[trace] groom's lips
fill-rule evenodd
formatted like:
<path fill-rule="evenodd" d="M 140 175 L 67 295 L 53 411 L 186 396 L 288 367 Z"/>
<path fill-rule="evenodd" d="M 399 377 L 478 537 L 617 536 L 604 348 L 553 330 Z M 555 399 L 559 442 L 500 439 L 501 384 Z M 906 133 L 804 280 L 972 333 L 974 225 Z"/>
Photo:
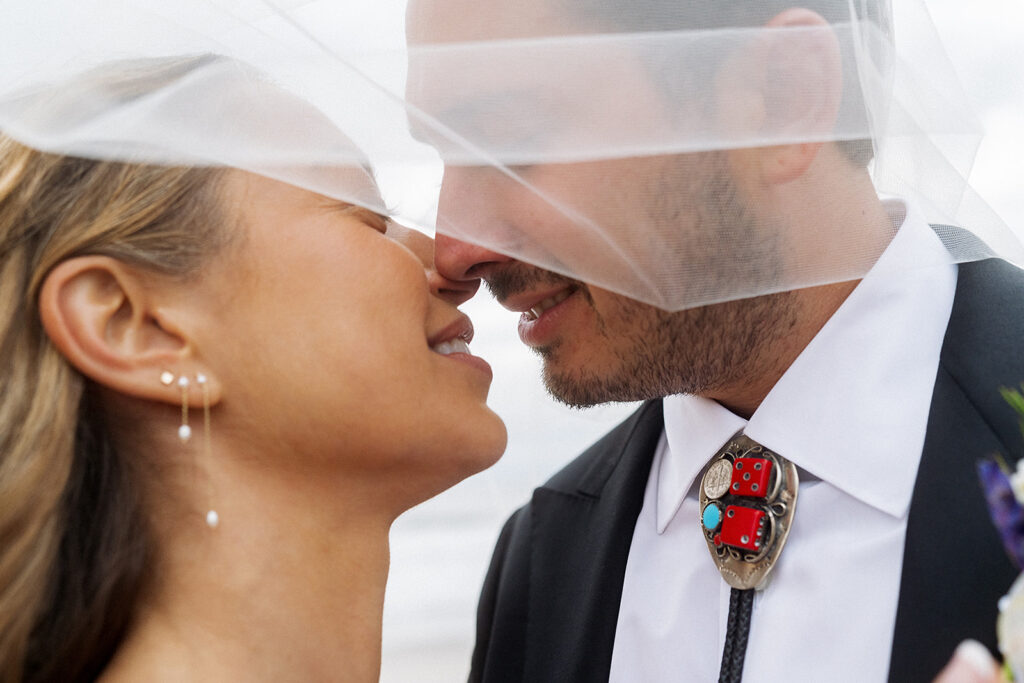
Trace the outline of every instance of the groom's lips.
<path fill-rule="evenodd" d="M 570 314 L 574 303 L 581 298 L 575 295 L 580 291 L 575 285 L 564 285 L 543 291 L 512 296 L 501 301 L 502 305 L 511 310 L 521 312 L 518 328 L 520 337 L 525 344 L 532 347 L 546 346 L 554 339 L 562 320 Z"/>

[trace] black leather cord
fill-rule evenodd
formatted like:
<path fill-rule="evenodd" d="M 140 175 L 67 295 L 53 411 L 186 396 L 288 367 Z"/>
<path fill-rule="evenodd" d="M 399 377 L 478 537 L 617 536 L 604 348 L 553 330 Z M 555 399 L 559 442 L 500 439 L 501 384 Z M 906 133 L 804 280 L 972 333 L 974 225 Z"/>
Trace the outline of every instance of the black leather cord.
<path fill-rule="evenodd" d="M 749 632 L 754 594 L 754 589 L 742 590 L 731 588 L 730 603 L 725 642 L 720 670 L 719 683 L 740 683 L 742 675 Z"/>

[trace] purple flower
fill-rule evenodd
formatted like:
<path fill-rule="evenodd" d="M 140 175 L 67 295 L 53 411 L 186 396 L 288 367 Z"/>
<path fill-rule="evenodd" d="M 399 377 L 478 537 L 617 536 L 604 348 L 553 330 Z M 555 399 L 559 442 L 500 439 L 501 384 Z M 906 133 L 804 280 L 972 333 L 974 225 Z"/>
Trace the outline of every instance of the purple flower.
<path fill-rule="evenodd" d="M 1019 569 L 1024 567 L 1024 509 L 1015 497 L 1008 475 L 1003 466 L 995 460 L 983 460 L 978 463 L 978 472 L 992 519 L 1000 535 L 1006 550 Z"/>

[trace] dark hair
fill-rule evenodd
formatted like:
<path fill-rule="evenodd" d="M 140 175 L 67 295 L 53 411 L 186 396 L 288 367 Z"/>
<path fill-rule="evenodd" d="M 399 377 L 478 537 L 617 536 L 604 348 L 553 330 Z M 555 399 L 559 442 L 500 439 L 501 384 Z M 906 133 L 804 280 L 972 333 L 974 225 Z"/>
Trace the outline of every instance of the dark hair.
<path fill-rule="evenodd" d="M 831 24 L 850 20 L 850 0 L 804 0 L 797 2 L 782 0 L 550 0 L 563 13 L 592 18 L 597 22 L 612 27 L 617 31 L 636 32 L 666 30 L 704 29 L 761 26 L 785 9 L 801 7 L 815 11 Z M 888 5 L 882 0 L 876 3 L 853 2 L 859 19 L 872 20 L 880 26 L 889 25 Z M 624 13 L 623 6 L 630 10 Z"/>
<path fill-rule="evenodd" d="M 850 0 L 804 0 L 795 3 L 785 0 L 550 0 L 561 12 L 591 20 L 598 26 L 624 32 L 634 32 L 751 27 L 763 25 L 784 10 L 795 7 L 801 7 L 815 11 L 831 24 L 846 22 L 855 19 L 872 22 L 885 33 L 892 33 L 891 14 L 888 0 L 873 2 L 853 0 L 857 17 L 850 17 Z M 870 162 L 874 155 L 873 143 L 870 139 L 838 140 L 837 145 L 852 163 L 863 166 Z M 844 101 L 852 98 L 861 99 L 857 78 L 847 77 L 844 81 Z M 862 116 L 868 116 L 861 103 Z"/>

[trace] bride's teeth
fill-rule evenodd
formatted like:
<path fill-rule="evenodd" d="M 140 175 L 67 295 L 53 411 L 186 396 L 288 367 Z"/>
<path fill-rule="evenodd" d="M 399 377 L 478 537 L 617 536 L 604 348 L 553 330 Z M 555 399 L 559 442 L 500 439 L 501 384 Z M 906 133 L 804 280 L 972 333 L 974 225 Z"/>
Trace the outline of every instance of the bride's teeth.
<path fill-rule="evenodd" d="M 447 355 L 455 353 L 461 353 L 470 354 L 470 349 L 468 343 L 464 340 L 460 338 L 456 338 L 448 341 L 442 342 L 433 346 L 432 350 L 443 355 Z"/>

